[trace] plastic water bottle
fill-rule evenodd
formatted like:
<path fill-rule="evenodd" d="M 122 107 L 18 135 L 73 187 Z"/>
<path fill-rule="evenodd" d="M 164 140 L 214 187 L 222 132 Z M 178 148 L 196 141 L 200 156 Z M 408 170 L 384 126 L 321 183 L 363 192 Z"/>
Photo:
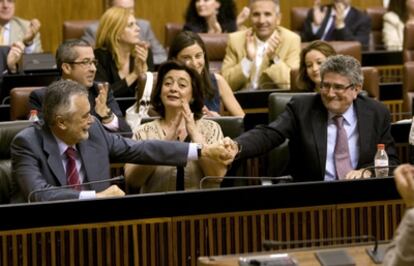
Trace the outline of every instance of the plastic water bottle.
<path fill-rule="evenodd" d="M 387 177 L 389 172 L 389 167 L 388 169 L 389 163 L 387 154 L 385 150 L 385 145 L 383 144 L 378 144 L 377 146 L 377 150 L 374 161 L 375 169 L 375 173 L 376 177 Z"/>
<path fill-rule="evenodd" d="M 28 120 L 34 122 L 38 122 L 39 120 L 38 115 L 38 111 L 36 109 L 32 109 L 30 112 L 30 115 Z"/>

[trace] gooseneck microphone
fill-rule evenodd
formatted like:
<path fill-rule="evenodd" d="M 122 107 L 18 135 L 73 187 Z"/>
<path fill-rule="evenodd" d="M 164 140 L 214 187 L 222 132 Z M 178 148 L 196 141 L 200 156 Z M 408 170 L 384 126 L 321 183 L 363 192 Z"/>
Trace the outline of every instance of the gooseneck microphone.
<path fill-rule="evenodd" d="M 206 176 L 201 179 L 200 182 L 199 188 L 202 189 L 203 185 L 206 180 L 222 180 L 226 179 L 245 180 L 258 180 L 262 181 L 262 185 L 272 185 L 271 181 L 275 180 L 280 181 L 291 181 L 293 180 L 292 176 L 288 175 L 285 176 L 271 177 L 258 177 L 238 176 L 226 176 L 222 177 L 216 176 Z"/>
<path fill-rule="evenodd" d="M 60 190 L 77 187 L 87 185 L 97 184 L 101 183 L 110 182 L 123 182 L 126 178 L 122 175 L 116 177 L 108 179 L 99 180 L 95 181 L 85 182 L 81 184 L 75 184 L 59 186 L 56 186 L 44 188 L 34 190 L 29 193 L 27 199 L 28 203 L 31 203 L 31 201 L 34 195 L 38 193 Z"/>
<path fill-rule="evenodd" d="M 400 165 L 398 165 L 392 164 L 394 165 L 382 166 L 374 166 L 374 165 L 366 167 L 367 168 L 364 168 L 362 172 L 361 173 L 360 179 L 361 178 L 363 178 L 365 172 L 369 170 L 372 170 L 386 168 L 395 168 L 399 166 Z M 393 175 L 388 175 L 391 176 Z M 370 176 L 373 177 L 375 176 Z"/>

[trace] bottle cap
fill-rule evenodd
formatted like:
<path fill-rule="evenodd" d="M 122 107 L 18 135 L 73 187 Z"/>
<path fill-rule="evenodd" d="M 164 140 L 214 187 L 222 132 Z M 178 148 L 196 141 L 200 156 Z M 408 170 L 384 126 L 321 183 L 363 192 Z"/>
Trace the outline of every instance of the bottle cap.
<path fill-rule="evenodd" d="M 383 144 L 377 144 L 377 148 L 380 149 L 384 149 L 385 147 L 385 145 Z"/>

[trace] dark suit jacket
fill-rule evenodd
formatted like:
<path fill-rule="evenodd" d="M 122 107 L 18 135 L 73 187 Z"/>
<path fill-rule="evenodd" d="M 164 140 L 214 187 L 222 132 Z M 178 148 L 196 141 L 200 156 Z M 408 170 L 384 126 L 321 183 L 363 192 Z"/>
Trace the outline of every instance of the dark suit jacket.
<path fill-rule="evenodd" d="M 127 84 L 125 79 L 120 78 L 116 64 L 110 52 L 106 50 L 98 48 L 94 50 L 95 56 L 99 63 L 97 67 L 97 70 L 95 78 L 96 81 L 108 82 L 109 83 L 115 97 L 134 97 L 137 85 L 137 82 L 135 82 L 129 86 Z M 148 66 L 148 71 L 154 71 L 154 66 L 152 62 L 152 55 L 149 51 L 147 62 Z M 134 62 L 133 58 L 130 58 L 130 73 L 134 67 Z M 148 61 L 151 61 L 150 64 Z"/>
<path fill-rule="evenodd" d="M 320 94 L 306 96 L 296 96 L 287 104 L 286 109 L 276 120 L 268 125 L 259 126 L 243 134 L 235 140 L 242 145 L 240 158 L 256 156 L 263 154 L 278 146 L 283 143 L 285 139 L 289 139 L 289 149 L 290 155 L 289 168 L 289 172 L 293 177 L 295 181 L 323 181 L 325 174 L 326 155 L 327 147 L 327 128 L 328 112 L 322 102 Z M 372 166 L 378 143 L 384 143 L 389 157 L 390 164 L 398 164 L 394 142 L 390 132 L 391 124 L 391 120 L 389 112 L 383 104 L 364 96 L 358 96 L 354 103 L 356 109 L 359 138 L 359 158 L 357 169 L 369 166 Z"/>
<path fill-rule="evenodd" d="M 335 29 L 333 33 L 331 38 L 327 39 L 327 41 L 359 41 L 363 47 L 368 47 L 369 43 L 369 39 L 371 28 L 371 22 L 370 17 L 357 9 L 351 7 L 351 8 L 345 19 L 345 28 L 338 30 Z M 332 11 L 332 6 L 328 6 L 328 11 L 326 16 L 321 25 L 321 26 L 316 34 L 313 34 L 312 30 L 313 12 L 312 8 L 309 11 L 307 17 L 305 21 L 303 30 L 301 33 L 301 37 L 303 42 L 307 42 L 321 39 L 326 27 Z"/>
<path fill-rule="evenodd" d="M 1 90 L 2 80 L 3 76 L 5 72 L 7 72 L 8 67 L 7 64 L 7 59 L 8 53 L 10 49 L 10 47 L 8 46 L 0 46 L 0 88 Z"/>
<path fill-rule="evenodd" d="M 116 101 L 111 90 L 108 90 L 107 105 L 118 118 L 119 125 L 118 132 L 132 132 L 130 127 L 125 120 L 117 102 Z M 42 104 L 46 90 L 46 88 L 42 88 L 40 89 L 32 91 L 29 97 L 29 102 L 30 110 L 34 109 L 38 110 L 38 113 L 41 119 L 42 116 L 41 112 L 42 110 Z M 91 108 L 91 114 L 97 117 L 95 110 L 95 106 L 96 104 L 95 99 L 98 95 L 98 88 L 95 82 L 92 88 L 88 88 L 88 97 Z"/>
<path fill-rule="evenodd" d="M 89 129 L 89 138 L 76 144 L 81 158 L 82 166 L 85 171 L 85 182 L 110 179 L 110 163 L 124 163 L 128 162 L 141 164 L 170 165 L 186 165 L 189 143 L 154 141 L 136 141 L 124 138 L 116 134 L 108 133 L 99 122 L 95 121 Z M 18 184 L 26 199 L 31 191 L 58 186 L 67 185 L 66 176 L 56 140 L 48 127 L 35 125 L 20 131 L 11 144 L 12 172 L 13 178 Z M 62 189 L 60 190 L 44 191 L 33 194 L 31 200 L 40 201 L 70 199 L 79 199 L 79 191 L 72 189 Z M 100 192 L 110 185 L 106 182 L 92 185 L 88 188 Z M 17 198 L 18 193 L 12 196 L 12 201 Z"/>

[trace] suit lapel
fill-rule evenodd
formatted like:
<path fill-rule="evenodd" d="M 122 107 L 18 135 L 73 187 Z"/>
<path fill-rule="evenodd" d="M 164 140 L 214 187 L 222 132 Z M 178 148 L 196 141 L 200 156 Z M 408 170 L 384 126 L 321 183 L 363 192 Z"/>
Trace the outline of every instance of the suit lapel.
<path fill-rule="evenodd" d="M 45 126 L 43 128 L 46 134 L 40 134 L 43 139 L 43 148 L 48 157 L 47 158 L 48 165 L 58 181 L 60 182 L 60 185 L 67 185 L 66 174 L 63 167 L 63 166 L 57 143 L 53 135 L 50 130 L 50 129 Z"/>
<path fill-rule="evenodd" d="M 311 122 L 312 126 L 312 137 L 316 146 L 316 150 L 317 154 L 316 154 L 315 158 L 319 158 L 319 163 L 322 177 L 324 176 L 325 172 L 326 157 L 327 145 L 327 113 L 325 108 L 322 103 L 320 99 L 320 95 L 314 96 L 319 98 L 316 102 L 315 107 L 313 111 Z M 317 106 L 321 104 L 323 106 Z"/>
<path fill-rule="evenodd" d="M 21 30 L 17 30 L 20 29 L 20 25 L 14 20 L 12 19 L 10 22 L 10 37 L 9 35 L 10 40 L 10 44 L 12 44 L 14 42 L 23 40 L 24 36 L 23 37 L 23 33 Z"/>
<path fill-rule="evenodd" d="M 354 104 L 356 109 L 358 132 L 359 137 L 358 141 L 359 149 L 359 153 L 358 166 L 360 165 L 362 161 L 367 161 L 361 157 L 365 154 L 370 154 L 369 150 L 370 146 L 371 145 L 367 145 L 372 142 L 370 140 L 371 136 L 370 132 L 372 131 L 372 124 L 367 122 L 370 121 L 374 121 L 373 115 L 372 111 L 366 108 L 363 108 L 363 104 L 359 98 L 359 96 L 354 102 Z"/>

